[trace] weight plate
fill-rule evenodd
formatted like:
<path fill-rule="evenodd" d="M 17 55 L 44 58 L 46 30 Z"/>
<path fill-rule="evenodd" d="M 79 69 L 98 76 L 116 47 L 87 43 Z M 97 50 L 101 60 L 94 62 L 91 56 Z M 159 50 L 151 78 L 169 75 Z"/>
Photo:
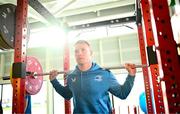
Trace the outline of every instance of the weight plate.
<path fill-rule="evenodd" d="M 2 40 L 0 35 L 0 49 L 3 50 L 4 50 L 4 46 L 3 45 L 4 42 Z"/>
<path fill-rule="evenodd" d="M 43 80 L 43 76 L 26 76 L 25 85 L 27 93 L 31 94 L 32 95 L 37 94 L 40 90 L 42 86 Z M 42 74 L 43 72 L 41 65 L 38 60 L 34 57 L 27 57 L 26 71 L 29 72 L 37 73 L 38 74 Z"/>
<path fill-rule="evenodd" d="M 2 4 L 4 5 L 0 5 L 0 33 L 3 39 L 8 45 L 9 47 L 13 48 L 14 37 L 15 29 L 15 10 L 16 6 L 12 4 Z"/>
<path fill-rule="evenodd" d="M 2 43 L 0 45 L 4 45 L 2 46 L 0 46 L 0 48 L 1 50 L 3 46 L 6 49 L 13 49 L 14 47 L 15 30 L 15 19 L 16 21 L 15 14 L 16 6 L 13 4 L 2 4 L 4 5 L 0 5 L 0 31 L 1 41 Z M 28 43 L 30 36 L 30 30 L 29 25 L 27 20 L 27 43 Z"/>
<path fill-rule="evenodd" d="M 10 48 L 6 42 L 5 42 L 1 36 L 0 34 L 0 49 L 4 50 L 9 49 L 10 49 Z"/>

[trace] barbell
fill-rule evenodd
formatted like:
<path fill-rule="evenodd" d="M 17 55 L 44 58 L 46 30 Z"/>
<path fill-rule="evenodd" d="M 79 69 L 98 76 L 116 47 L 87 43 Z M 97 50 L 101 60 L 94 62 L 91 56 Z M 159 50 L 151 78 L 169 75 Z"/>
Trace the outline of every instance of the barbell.
<path fill-rule="evenodd" d="M 31 72 L 27 72 L 28 75 L 26 76 L 30 75 L 28 76 L 43 76 L 50 75 L 50 73 L 49 72 L 45 73 L 37 74 L 39 73 L 33 72 L 35 73 Z M 108 67 L 102 67 L 102 68 L 111 70 L 120 69 L 124 69 L 126 68 L 122 65 L 118 66 L 114 66 Z M 142 65 L 135 65 L 136 68 L 140 68 L 147 67 L 149 66 L 144 64 Z M 68 72 L 62 71 L 58 71 L 57 74 L 65 74 Z M 71 69 L 70 72 L 72 71 Z"/>
<path fill-rule="evenodd" d="M 50 72 L 46 73 L 43 73 L 43 70 L 41 65 L 39 61 L 34 57 L 28 56 L 26 60 L 26 69 L 25 84 L 26 92 L 27 92 L 32 95 L 33 95 L 37 94 L 40 90 L 42 86 L 43 80 L 43 76 L 51 75 L 50 74 Z M 102 68 L 112 70 L 120 69 L 124 69 L 126 68 L 122 65 L 118 65 L 120 66 L 115 66 L 105 67 Z M 11 71 L 9 76 L 2 77 L 3 80 L 10 80 L 8 79 L 12 80 L 12 71 Z M 139 68 L 148 67 L 148 65 L 143 64 L 141 65 L 135 65 L 136 68 Z M 67 74 L 67 72 L 63 71 L 58 71 L 58 74 Z M 70 71 L 72 71 L 71 69 Z"/>
<path fill-rule="evenodd" d="M 26 76 L 35 76 L 33 77 L 40 76 L 45 76 L 50 75 L 50 72 L 42 73 L 40 73 L 28 71 L 26 72 Z M 125 67 L 121 65 L 119 66 L 117 66 L 105 67 L 102 68 L 112 70 L 121 69 L 125 69 Z M 139 68 L 148 67 L 148 65 L 144 64 L 140 65 L 135 65 L 135 68 Z M 68 72 L 62 71 L 58 71 L 57 74 L 65 74 Z M 10 76 L 6 76 L 2 78 L 4 79 L 2 80 L 9 80 L 10 78 Z M 70 71 L 72 71 L 71 69 Z"/>

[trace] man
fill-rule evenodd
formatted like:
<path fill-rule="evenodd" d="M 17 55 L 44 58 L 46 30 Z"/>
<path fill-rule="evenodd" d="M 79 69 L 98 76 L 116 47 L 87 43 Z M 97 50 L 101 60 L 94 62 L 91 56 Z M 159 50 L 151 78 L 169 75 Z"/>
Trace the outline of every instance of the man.
<path fill-rule="evenodd" d="M 109 94 L 109 92 L 118 97 L 122 99 L 125 99 L 131 91 L 133 84 L 136 71 L 135 65 L 133 64 L 125 64 L 125 67 L 129 73 L 124 84 L 120 85 L 112 73 L 108 70 L 102 68 L 98 65 L 96 63 L 92 62 L 92 51 L 90 46 L 88 42 L 83 40 L 80 40 L 75 43 L 75 57 L 77 64 L 75 70 L 68 74 L 67 79 L 67 86 L 63 86 L 56 80 L 57 73 L 56 69 L 50 72 L 50 76 L 49 78 L 53 86 L 57 92 L 58 93 L 66 99 L 68 100 L 72 98 L 73 96 L 73 101 L 74 109 L 73 113 L 78 113 L 105 114 L 110 114 L 112 110 Z"/>

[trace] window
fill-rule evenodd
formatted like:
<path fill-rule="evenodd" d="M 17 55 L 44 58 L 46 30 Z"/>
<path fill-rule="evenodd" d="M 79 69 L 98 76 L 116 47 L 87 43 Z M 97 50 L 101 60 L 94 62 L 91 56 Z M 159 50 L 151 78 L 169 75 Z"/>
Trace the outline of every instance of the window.
<path fill-rule="evenodd" d="M 142 113 L 143 114 L 143 113 L 140 108 L 139 105 L 139 97 L 141 93 L 145 91 L 144 86 L 144 81 L 143 74 L 141 71 L 140 73 L 136 73 L 136 76 L 134 81 L 134 85 L 132 89 L 132 90 L 129 95 L 125 100 L 122 100 L 114 96 L 113 95 L 114 99 L 114 103 L 115 109 L 116 114 L 128 114 L 128 109 L 129 107 L 129 112 L 132 113 L 134 113 L 133 110 L 134 107 L 138 108 L 139 107 L 140 114 Z M 124 74 L 117 74 L 116 76 L 117 80 L 121 83 L 119 84 L 123 84 L 127 76 L 127 73 L 122 73 Z"/>
<path fill-rule="evenodd" d="M 58 114 L 63 112 L 63 114 L 65 114 L 65 109 L 64 106 L 65 108 L 64 102 L 64 98 L 60 95 L 54 90 L 54 114 Z M 71 101 L 71 112 L 73 112 L 73 107 L 72 98 Z M 59 80 L 59 81 L 62 85 L 64 82 L 64 80 Z"/>
<path fill-rule="evenodd" d="M 35 95 L 32 95 L 31 98 L 32 102 L 31 100 L 32 105 L 31 103 L 32 107 L 32 114 L 47 114 L 47 82 L 45 81 L 43 81 L 43 83 L 42 87 L 39 92 Z"/>
<path fill-rule="evenodd" d="M 46 109 L 48 108 L 46 107 L 47 105 L 46 97 L 47 98 L 46 90 L 47 90 L 46 86 L 47 82 L 44 81 L 41 89 L 36 95 L 32 95 L 31 97 L 31 101 L 32 113 L 37 114 L 47 114 L 47 110 Z M 3 114 L 11 114 L 12 112 L 12 85 L 10 84 L 7 84 L 3 85 L 3 90 L 1 87 L 2 99 L 2 104 L 3 110 Z"/>
<path fill-rule="evenodd" d="M 6 85 L 2 85 L 1 91 L 2 95 L 2 100 L 3 114 L 8 114 L 12 113 L 12 85 L 10 84 L 4 84 Z"/>

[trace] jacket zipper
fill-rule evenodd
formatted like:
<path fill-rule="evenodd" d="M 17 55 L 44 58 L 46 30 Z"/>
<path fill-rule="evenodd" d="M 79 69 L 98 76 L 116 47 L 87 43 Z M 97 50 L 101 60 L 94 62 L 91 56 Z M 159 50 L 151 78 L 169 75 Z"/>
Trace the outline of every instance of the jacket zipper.
<path fill-rule="evenodd" d="M 82 92 L 82 71 L 80 77 L 81 78 L 80 83 L 80 96 Z"/>

